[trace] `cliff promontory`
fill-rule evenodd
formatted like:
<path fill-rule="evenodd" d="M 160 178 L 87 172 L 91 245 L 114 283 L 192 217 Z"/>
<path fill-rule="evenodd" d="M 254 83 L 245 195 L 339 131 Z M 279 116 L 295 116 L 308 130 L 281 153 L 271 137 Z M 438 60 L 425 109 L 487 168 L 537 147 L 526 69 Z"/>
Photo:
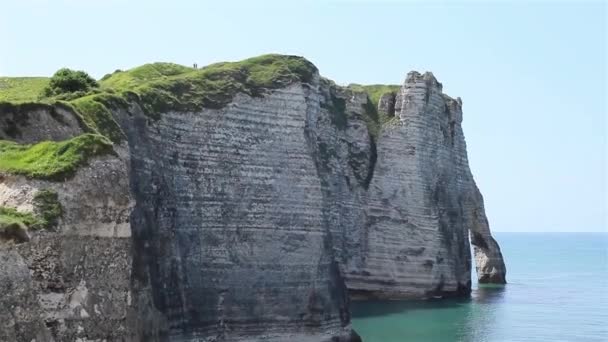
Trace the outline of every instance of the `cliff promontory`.
<path fill-rule="evenodd" d="M 350 324 L 349 301 L 369 298 L 404 299 L 468 295 L 471 290 L 471 243 L 480 283 L 505 283 L 505 267 L 499 247 L 490 232 L 481 195 L 470 173 L 462 127 L 462 101 L 445 95 L 440 84 L 431 73 L 410 72 L 402 85 L 340 86 L 320 76 L 315 66 L 299 56 L 265 55 L 238 62 L 220 63 L 197 69 L 166 63 L 155 63 L 107 75 L 89 90 L 60 95 L 43 91 L 48 79 L 0 78 L 0 190 L 0 341 L 360 341 Z"/>

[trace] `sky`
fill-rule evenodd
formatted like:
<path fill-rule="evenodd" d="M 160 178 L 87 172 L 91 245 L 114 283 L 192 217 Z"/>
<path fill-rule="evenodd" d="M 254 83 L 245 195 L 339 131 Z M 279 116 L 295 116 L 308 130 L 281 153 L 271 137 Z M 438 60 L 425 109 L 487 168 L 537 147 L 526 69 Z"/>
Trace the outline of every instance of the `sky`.
<path fill-rule="evenodd" d="M 126 69 L 150 62 L 163 61 L 191 65 L 195 62 L 200 66 L 219 61 L 236 60 L 271 52 L 300 55 L 315 63 L 323 75 L 341 84 L 402 83 L 408 70 L 432 71 L 449 95 L 463 98 L 464 128 L 471 168 L 485 199 L 486 211 L 493 231 L 608 231 L 607 136 L 607 4 L 601 1 L 496 1 L 492 2 L 338 1 L 162 1 L 92 0 L 84 1 L 0 0 L 0 76 L 49 76 L 62 66 L 83 70 L 98 78 L 117 69 Z"/>

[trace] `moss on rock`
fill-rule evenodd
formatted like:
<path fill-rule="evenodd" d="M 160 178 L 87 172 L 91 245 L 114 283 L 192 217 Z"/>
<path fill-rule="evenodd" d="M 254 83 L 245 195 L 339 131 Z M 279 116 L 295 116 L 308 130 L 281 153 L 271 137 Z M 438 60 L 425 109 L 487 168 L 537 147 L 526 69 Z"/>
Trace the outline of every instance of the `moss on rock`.
<path fill-rule="evenodd" d="M 378 103 L 382 95 L 393 92 L 395 93 L 400 90 L 400 85 L 391 85 L 379 84 L 369 85 L 351 84 L 347 87 L 355 91 L 365 92 L 368 96 L 370 100 L 372 105 L 376 108 L 378 107 Z"/>
<path fill-rule="evenodd" d="M 89 159 L 95 156 L 113 153 L 112 143 L 102 135 L 94 134 L 84 134 L 68 140 L 58 142 L 46 141 L 30 145 L 0 140 L 0 172 L 24 175 L 28 177 L 53 180 L 61 180 L 70 176 L 76 171 L 79 166 L 86 164 Z"/>
<path fill-rule="evenodd" d="M 63 211 L 56 192 L 50 189 L 44 189 L 37 192 L 33 198 L 34 212 L 24 212 L 8 207 L 0 206 L 0 240 L 12 240 L 18 243 L 25 242 L 29 240 L 28 230 L 52 229 L 56 227 Z"/>
<path fill-rule="evenodd" d="M 41 222 L 44 228 L 53 228 L 57 226 L 58 220 L 63 215 L 63 209 L 59 201 L 57 192 L 51 189 L 42 189 L 35 194 L 33 199 L 34 207 L 34 211 Z"/>
<path fill-rule="evenodd" d="M 68 103 L 80 117 L 90 132 L 100 134 L 105 136 L 114 142 L 119 143 L 123 140 L 124 134 L 117 122 L 115 121 L 109 108 L 115 107 L 118 103 L 126 105 L 125 101 L 120 97 L 109 94 L 98 94 L 96 95 L 91 95 L 79 98 Z"/>
<path fill-rule="evenodd" d="M 34 215 L 33 213 L 27 212 L 22 212 L 15 210 L 17 209 L 0 206 L 0 224 L 5 225 L 18 224 L 26 227 L 32 229 L 38 229 L 44 227 L 42 220 Z"/>
<path fill-rule="evenodd" d="M 378 137 L 383 127 L 388 124 L 395 121 L 394 117 L 388 115 L 388 113 L 378 112 L 378 103 L 383 94 L 394 92 L 398 92 L 401 86 L 397 85 L 383 85 L 379 84 L 373 85 L 367 85 L 351 84 L 347 87 L 354 91 L 367 93 L 368 101 L 363 105 L 364 113 L 364 120 L 365 120 L 370 134 L 375 141 Z"/>

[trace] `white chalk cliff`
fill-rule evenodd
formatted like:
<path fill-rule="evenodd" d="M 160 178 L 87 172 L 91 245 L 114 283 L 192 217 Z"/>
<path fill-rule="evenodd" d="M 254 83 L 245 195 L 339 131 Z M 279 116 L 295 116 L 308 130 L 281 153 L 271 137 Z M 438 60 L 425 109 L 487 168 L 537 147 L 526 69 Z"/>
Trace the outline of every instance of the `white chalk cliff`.
<path fill-rule="evenodd" d="M 64 212 L 55 231 L 29 233 L 28 241 L 0 242 L 0 318 L 0 340 L 31 341 L 359 341 L 350 324 L 349 302 L 354 299 L 384 298 L 395 299 L 469 295 L 471 288 L 471 243 L 474 248 L 477 277 L 481 283 L 505 283 L 506 270 L 498 244 L 491 236 L 482 198 L 470 172 L 462 126 L 462 101 L 443 94 L 441 85 L 431 73 L 410 72 L 397 92 L 384 94 L 375 105 L 366 93 L 350 87 L 340 87 L 322 77 L 315 71 L 307 78 L 252 94 L 237 91 L 226 104 L 189 109 L 166 108 L 149 115 L 144 98 L 133 98 L 109 108 L 125 139 L 114 146 L 115 154 L 95 158 L 68 180 L 37 180 L 5 172 L 0 179 L 0 205 L 27 211 L 38 188 L 56 189 Z M 29 107 L 29 120 L 17 122 L 16 106 L 0 106 L 0 139 L 24 143 L 64 139 L 81 134 L 69 108 Z"/>

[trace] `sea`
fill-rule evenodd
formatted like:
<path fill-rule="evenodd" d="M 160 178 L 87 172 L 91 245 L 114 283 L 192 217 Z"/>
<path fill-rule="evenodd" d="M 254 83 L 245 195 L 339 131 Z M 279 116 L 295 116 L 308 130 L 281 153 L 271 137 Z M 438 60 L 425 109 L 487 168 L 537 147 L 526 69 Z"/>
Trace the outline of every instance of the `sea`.
<path fill-rule="evenodd" d="M 420 301 L 356 302 L 352 304 L 352 320 L 354 328 L 365 342 L 403 342 L 407 341 L 440 342 L 461 341 L 465 342 L 542 341 L 550 342 L 561 341 L 608 342 L 608 233 L 493 233 L 500 245 L 507 268 L 507 286 L 487 286 L 474 283 L 471 297 L 464 299 Z"/>

